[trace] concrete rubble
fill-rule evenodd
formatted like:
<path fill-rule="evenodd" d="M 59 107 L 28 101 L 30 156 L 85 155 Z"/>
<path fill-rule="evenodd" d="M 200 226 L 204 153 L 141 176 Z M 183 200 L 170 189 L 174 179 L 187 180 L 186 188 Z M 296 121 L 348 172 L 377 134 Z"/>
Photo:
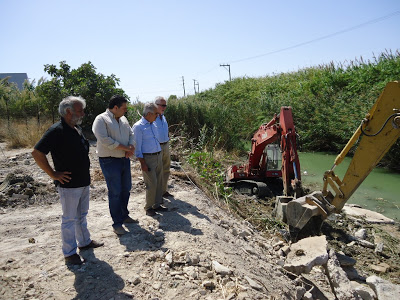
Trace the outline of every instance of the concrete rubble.
<path fill-rule="evenodd" d="M 290 251 L 287 256 L 284 266 L 285 269 L 293 273 L 298 274 L 305 273 L 309 273 L 314 265 L 324 265 L 328 260 L 327 245 L 327 241 L 325 236 L 316 236 L 314 237 L 306 238 L 299 241 L 291 245 Z"/>
<path fill-rule="evenodd" d="M 367 284 L 374 290 L 378 299 L 379 300 L 389 300 L 400 299 L 400 285 L 395 285 L 388 281 L 381 278 L 377 276 L 371 276 L 366 279 Z"/>
<path fill-rule="evenodd" d="M 334 292 L 334 293 L 338 299 L 353 299 L 360 300 L 361 298 L 353 288 L 352 289 L 351 283 L 343 269 L 341 267 L 339 261 L 336 256 L 335 252 L 332 248 L 329 252 L 329 259 L 326 266 L 327 274 Z"/>
<path fill-rule="evenodd" d="M 357 205 L 347 204 L 343 207 L 342 211 L 348 215 L 357 217 L 361 217 L 365 218 L 366 222 L 371 223 L 378 223 L 393 224 L 396 222 L 392 219 L 388 218 L 383 215 L 379 213 L 362 208 Z"/>
<path fill-rule="evenodd" d="M 351 281 L 351 288 L 358 294 L 361 299 L 366 300 L 372 300 L 376 299 L 376 296 L 374 291 L 367 285 L 358 283 L 357 281 Z"/>

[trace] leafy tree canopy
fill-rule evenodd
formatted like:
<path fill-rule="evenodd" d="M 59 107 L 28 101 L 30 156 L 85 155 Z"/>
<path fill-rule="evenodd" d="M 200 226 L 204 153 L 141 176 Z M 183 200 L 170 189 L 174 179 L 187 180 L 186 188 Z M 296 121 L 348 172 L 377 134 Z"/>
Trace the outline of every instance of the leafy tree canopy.
<path fill-rule="evenodd" d="M 109 100 L 111 96 L 117 94 L 122 95 L 129 100 L 129 98 L 122 89 L 118 88 L 120 80 L 113 74 L 107 76 L 96 72 L 95 66 L 90 62 L 82 64 L 78 69 L 72 69 L 65 61 L 61 61 L 59 67 L 51 64 L 45 64 L 44 69 L 53 79 L 44 82 L 37 86 L 37 93 L 42 99 L 47 109 L 52 115 L 54 120 L 57 116 L 57 111 L 58 105 L 63 98 L 70 95 L 79 96 L 83 97 L 86 101 L 87 105 L 85 110 L 86 116 L 84 119 L 83 127 L 90 128 L 93 121 L 96 116 L 104 111 L 108 106 Z"/>

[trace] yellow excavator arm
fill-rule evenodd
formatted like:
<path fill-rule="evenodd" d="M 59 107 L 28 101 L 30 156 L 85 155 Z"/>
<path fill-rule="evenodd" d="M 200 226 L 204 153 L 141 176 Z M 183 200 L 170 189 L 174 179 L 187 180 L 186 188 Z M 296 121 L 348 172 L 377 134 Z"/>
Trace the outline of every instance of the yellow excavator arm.
<path fill-rule="evenodd" d="M 305 227 L 311 218 L 318 217 L 323 220 L 332 213 L 340 211 L 351 196 L 388 151 L 400 136 L 400 81 L 395 81 L 387 84 L 384 90 L 374 105 L 353 135 L 346 146 L 337 157 L 331 170 L 324 173 L 324 184 L 322 192 L 316 192 L 294 200 L 288 201 L 288 198 L 277 199 L 278 207 L 280 206 L 282 211 L 278 213 L 291 227 L 298 231 Z M 345 175 L 342 181 L 334 172 L 334 168 L 341 162 L 352 147 L 359 139 L 359 143 Z"/>
<path fill-rule="evenodd" d="M 340 164 L 347 153 L 361 135 L 361 139 L 345 175 L 343 179 L 337 187 L 339 191 L 332 200 L 332 204 L 338 213 L 342 209 L 344 205 L 351 196 L 389 150 L 400 136 L 400 82 L 389 82 L 383 92 L 352 137 L 346 146 L 338 156 L 335 161 L 332 171 L 336 165 Z M 324 188 L 323 193 L 327 193 L 327 183 L 331 181 L 326 180 L 324 175 Z M 326 179 L 332 175 L 329 170 L 326 175 Z"/>

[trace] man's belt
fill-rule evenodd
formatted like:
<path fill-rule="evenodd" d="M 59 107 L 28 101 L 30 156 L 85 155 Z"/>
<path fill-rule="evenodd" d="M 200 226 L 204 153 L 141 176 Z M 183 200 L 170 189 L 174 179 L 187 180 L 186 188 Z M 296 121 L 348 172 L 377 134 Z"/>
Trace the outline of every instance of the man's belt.
<path fill-rule="evenodd" d="M 161 151 L 153 153 L 143 153 L 144 156 L 147 155 L 145 156 L 150 155 L 157 155 L 161 153 Z"/>

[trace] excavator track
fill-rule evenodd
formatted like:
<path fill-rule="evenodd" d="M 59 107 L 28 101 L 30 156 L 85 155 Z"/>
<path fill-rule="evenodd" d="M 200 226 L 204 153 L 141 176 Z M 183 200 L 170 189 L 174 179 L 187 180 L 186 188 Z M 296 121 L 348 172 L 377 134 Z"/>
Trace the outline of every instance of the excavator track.
<path fill-rule="evenodd" d="M 238 181 L 233 184 L 233 188 L 239 192 L 239 193 L 249 195 L 254 195 L 260 198 L 267 197 L 273 197 L 273 193 L 272 192 L 266 183 L 250 180 L 241 180 L 239 181 Z"/>

